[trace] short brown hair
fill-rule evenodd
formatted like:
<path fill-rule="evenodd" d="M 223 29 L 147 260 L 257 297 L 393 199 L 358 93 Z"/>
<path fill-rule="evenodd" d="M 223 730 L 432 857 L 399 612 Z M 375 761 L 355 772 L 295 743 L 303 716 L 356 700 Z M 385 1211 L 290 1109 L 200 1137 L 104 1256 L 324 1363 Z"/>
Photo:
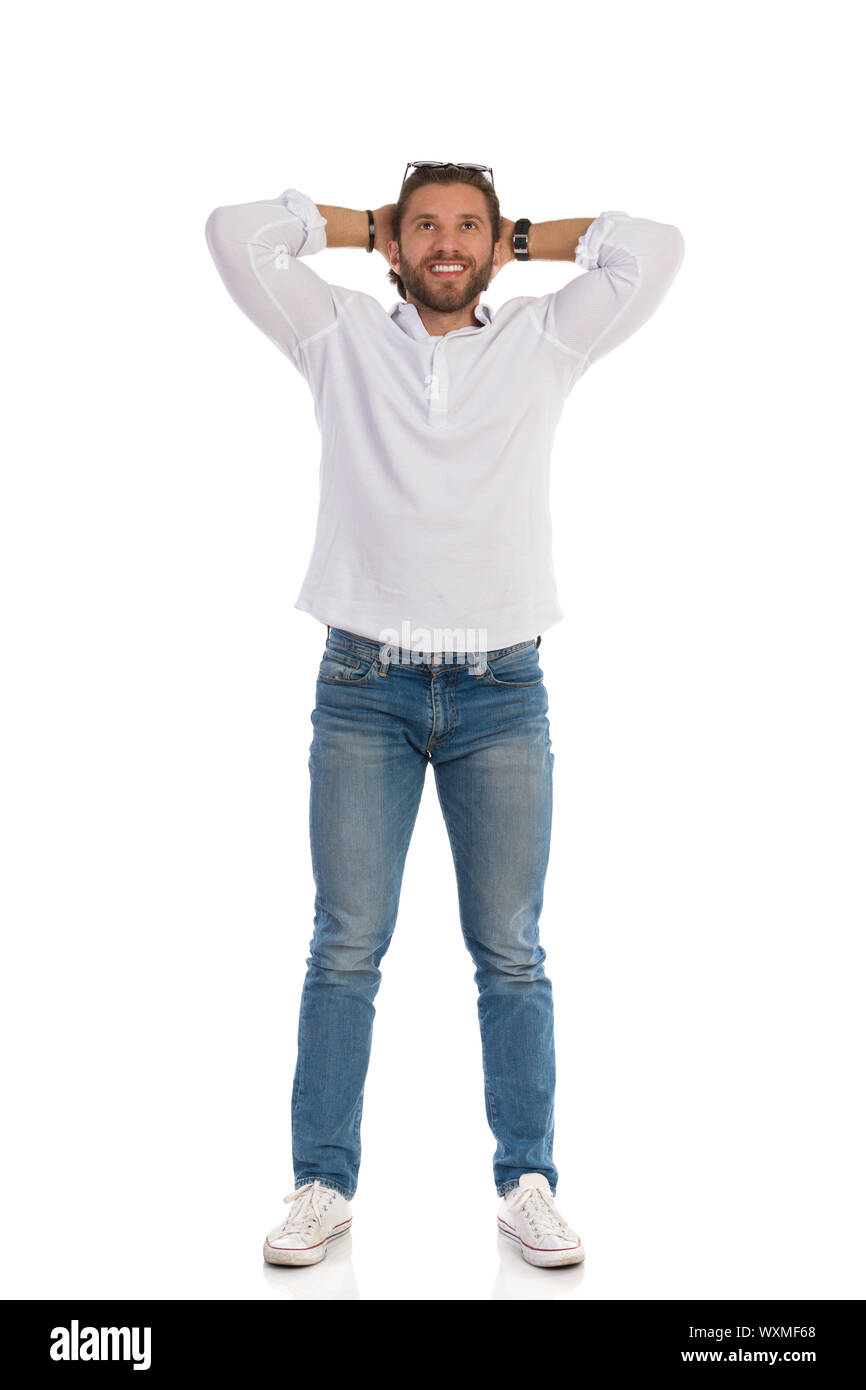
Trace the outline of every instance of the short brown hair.
<path fill-rule="evenodd" d="M 487 204 L 492 230 L 491 250 L 500 238 L 501 220 L 499 200 L 489 178 L 479 171 L 461 169 L 452 165 L 439 168 L 416 169 L 404 182 L 392 215 L 392 237 L 399 242 L 402 224 L 408 200 L 412 193 L 419 188 L 432 184 L 445 185 L 464 183 L 479 189 L 483 194 Z M 387 276 L 403 299 L 407 298 L 403 281 L 394 269 L 388 269 Z"/>

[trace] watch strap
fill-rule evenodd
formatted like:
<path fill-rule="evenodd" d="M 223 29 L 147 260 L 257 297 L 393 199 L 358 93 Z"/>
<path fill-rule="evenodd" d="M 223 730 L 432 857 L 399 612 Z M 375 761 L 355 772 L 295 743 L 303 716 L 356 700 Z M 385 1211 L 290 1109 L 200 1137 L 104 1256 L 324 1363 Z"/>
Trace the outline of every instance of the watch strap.
<path fill-rule="evenodd" d="M 530 260 L 528 246 L 528 234 L 531 223 L 528 218 L 521 218 L 516 222 L 513 237 L 513 243 L 514 259 L 525 261 Z"/>

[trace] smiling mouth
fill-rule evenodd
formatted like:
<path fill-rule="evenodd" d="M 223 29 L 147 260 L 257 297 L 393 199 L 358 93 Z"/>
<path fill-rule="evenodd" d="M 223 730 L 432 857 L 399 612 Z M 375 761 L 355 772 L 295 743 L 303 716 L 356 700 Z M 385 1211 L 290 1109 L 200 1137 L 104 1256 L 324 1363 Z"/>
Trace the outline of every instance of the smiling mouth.
<path fill-rule="evenodd" d="M 438 278 L 444 279 L 453 278 L 457 278 L 465 272 L 466 267 L 456 270 L 441 271 L 428 267 L 431 274 Z"/>

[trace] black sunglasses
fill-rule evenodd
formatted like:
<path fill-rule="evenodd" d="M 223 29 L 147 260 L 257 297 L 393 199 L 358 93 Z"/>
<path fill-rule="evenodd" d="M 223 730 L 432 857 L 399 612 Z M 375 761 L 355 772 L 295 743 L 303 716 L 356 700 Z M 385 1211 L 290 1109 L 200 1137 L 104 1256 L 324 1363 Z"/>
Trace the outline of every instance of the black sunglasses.
<path fill-rule="evenodd" d="M 411 168 L 421 169 L 426 168 L 456 168 L 476 171 L 489 174 L 491 185 L 495 188 L 492 168 L 480 164 L 445 162 L 429 160 L 407 162 L 407 164 L 402 183 L 404 184 Z"/>

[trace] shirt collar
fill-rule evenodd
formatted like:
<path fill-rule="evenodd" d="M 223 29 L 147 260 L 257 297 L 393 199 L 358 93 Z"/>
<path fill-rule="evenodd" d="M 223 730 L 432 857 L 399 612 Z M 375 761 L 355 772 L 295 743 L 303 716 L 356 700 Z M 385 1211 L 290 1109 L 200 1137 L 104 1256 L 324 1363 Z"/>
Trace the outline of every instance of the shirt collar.
<path fill-rule="evenodd" d="M 422 321 L 415 305 L 399 299 L 388 313 L 393 321 L 411 337 L 418 339 L 430 337 Z M 475 317 L 479 325 L 492 325 L 493 317 L 492 312 L 488 304 L 479 302 L 475 310 Z"/>

